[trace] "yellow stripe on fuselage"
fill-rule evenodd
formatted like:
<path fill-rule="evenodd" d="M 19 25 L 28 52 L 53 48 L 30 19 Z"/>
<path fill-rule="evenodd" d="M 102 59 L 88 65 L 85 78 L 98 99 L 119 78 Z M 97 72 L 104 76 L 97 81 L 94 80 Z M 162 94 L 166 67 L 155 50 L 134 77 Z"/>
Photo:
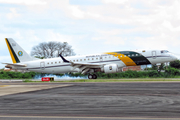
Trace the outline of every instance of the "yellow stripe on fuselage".
<path fill-rule="evenodd" d="M 16 61 L 11 49 L 9 44 L 7 38 L 5 38 L 6 43 L 8 47 L 9 52 L 11 56 L 13 63 L 16 63 Z"/>
<path fill-rule="evenodd" d="M 104 54 L 109 54 L 119 58 L 126 66 L 138 66 L 136 64 L 130 57 L 126 56 L 123 54 L 113 52 L 109 52 Z"/>

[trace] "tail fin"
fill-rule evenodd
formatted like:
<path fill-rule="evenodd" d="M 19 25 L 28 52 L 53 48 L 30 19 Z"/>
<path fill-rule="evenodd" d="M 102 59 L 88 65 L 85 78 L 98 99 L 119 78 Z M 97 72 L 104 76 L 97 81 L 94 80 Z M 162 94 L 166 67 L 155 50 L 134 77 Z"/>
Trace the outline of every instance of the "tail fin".
<path fill-rule="evenodd" d="M 25 51 L 11 38 L 5 38 L 6 43 L 10 53 L 13 63 L 17 63 L 29 61 L 34 60 L 25 52 L 27 51 Z"/>

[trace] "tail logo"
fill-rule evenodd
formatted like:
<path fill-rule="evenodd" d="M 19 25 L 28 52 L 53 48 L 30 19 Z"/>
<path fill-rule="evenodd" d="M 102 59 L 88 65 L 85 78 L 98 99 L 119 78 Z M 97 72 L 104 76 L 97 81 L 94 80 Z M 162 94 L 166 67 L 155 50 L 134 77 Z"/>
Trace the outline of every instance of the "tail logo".
<path fill-rule="evenodd" d="M 23 56 L 23 52 L 21 51 L 19 51 L 18 54 L 19 56 Z"/>

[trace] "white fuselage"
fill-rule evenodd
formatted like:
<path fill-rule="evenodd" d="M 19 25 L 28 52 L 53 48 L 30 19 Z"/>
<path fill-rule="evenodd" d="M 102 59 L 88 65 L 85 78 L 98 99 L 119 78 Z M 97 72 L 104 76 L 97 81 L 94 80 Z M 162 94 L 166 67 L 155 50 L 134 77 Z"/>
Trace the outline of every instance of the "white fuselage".
<path fill-rule="evenodd" d="M 159 50 L 141 50 L 137 51 L 123 51 L 108 53 L 99 54 L 89 55 L 77 56 L 65 57 L 67 60 L 72 62 L 79 63 L 97 63 L 105 65 L 112 64 L 117 64 L 118 68 L 121 68 L 127 66 L 141 65 L 152 64 L 162 63 L 169 62 L 173 61 L 177 59 L 174 55 L 170 53 L 165 51 L 163 52 Z M 74 69 L 74 67 L 70 64 L 72 63 L 66 63 L 59 57 L 60 58 L 42 59 L 31 61 L 23 62 L 20 64 L 26 64 L 26 67 L 14 67 L 13 65 L 13 69 L 24 70 L 39 72 L 44 73 L 58 73 L 77 72 L 81 72 L 78 68 Z"/>

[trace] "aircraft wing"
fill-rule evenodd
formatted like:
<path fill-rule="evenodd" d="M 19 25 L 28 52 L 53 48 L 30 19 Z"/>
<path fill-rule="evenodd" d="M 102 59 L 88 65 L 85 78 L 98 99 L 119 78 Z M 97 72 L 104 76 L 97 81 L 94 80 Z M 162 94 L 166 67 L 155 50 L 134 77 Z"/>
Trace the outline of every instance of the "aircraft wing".
<path fill-rule="evenodd" d="M 62 59 L 63 61 L 67 63 L 71 63 L 71 65 L 73 68 L 74 71 L 76 68 L 79 68 L 81 72 L 82 70 L 82 74 L 84 74 L 90 70 L 92 68 L 101 68 L 105 65 L 104 64 L 94 63 L 85 63 L 75 62 L 71 62 L 67 60 L 60 54 L 59 55 Z"/>
<path fill-rule="evenodd" d="M 7 64 L 7 66 L 8 66 L 21 67 L 26 67 L 28 65 L 24 64 L 20 64 L 18 62 L 18 64 L 6 63 L 1 63 L 3 64 Z"/>
<path fill-rule="evenodd" d="M 92 68 L 101 68 L 105 65 L 97 63 L 80 63 L 70 62 L 72 67 L 73 67 L 73 71 L 74 70 L 77 68 L 79 68 L 79 69 L 82 73 L 83 74 L 84 74 L 90 70 Z"/>
<path fill-rule="evenodd" d="M 96 67 L 99 68 L 103 66 L 103 64 L 95 63 L 84 63 L 74 62 L 70 62 L 72 66 L 78 66 L 76 65 L 87 66 L 92 66 L 92 68 Z"/>

